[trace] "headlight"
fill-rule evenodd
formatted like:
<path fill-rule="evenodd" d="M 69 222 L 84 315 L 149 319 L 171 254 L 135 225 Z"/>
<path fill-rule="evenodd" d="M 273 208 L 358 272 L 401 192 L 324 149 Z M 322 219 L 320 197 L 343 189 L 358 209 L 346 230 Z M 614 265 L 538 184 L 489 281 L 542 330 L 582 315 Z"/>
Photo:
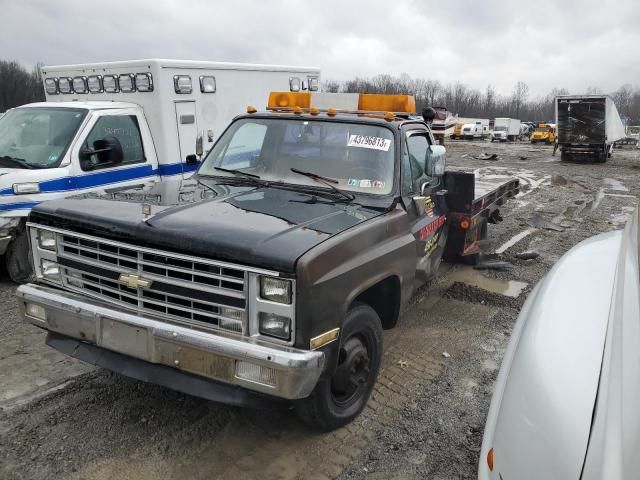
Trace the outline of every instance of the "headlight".
<path fill-rule="evenodd" d="M 74 77 L 72 81 L 73 91 L 78 94 L 86 94 L 87 92 L 87 81 L 86 77 L 82 76 L 76 76 L 78 77 Z"/>
<path fill-rule="evenodd" d="M 126 93 L 135 92 L 136 88 L 135 82 L 135 78 L 134 74 L 120 74 L 119 77 L 119 85 L 121 92 Z"/>
<path fill-rule="evenodd" d="M 17 183 L 13 184 L 13 190 L 15 194 L 35 194 L 40 192 L 40 188 L 38 183 L 32 182 L 26 183 Z"/>
<path fill-rule="evenodd" d="M 260 279 L 260 295 L 262 299 L 284 304 L 291 304 L 291 280 L 276 278 L 274 277 L 262 276 Z"/>
<path fill-rule="evenodd" d="M 55 78 L 45 78 L 45 81 L 44 81 L 46 93 L 51 95 L 58 94 L 58 88 L 57 79 Z"/>
<path fill-rule="evenodd" d="M 291 337 L 291 319 L 283 316 L 271 313 L 260 312 L 259 317 L 259 330 L 261 334 L 279 338 L 285 340 L 289 340 Z"/>
<path fill-rule="evenodd" d="M 192 81 L 190 75 L 174 75 L 174 89 L 176 93 L 181 94 L 192 94 Z"/>
<path fill-rule="evenodd" d="M 46 250 L 55 251 L 56 247 L 57 238 L 56 233 L 46 230 L 38 230 L 38 243 L 39 247 Z"/>
<path fill-rule="evenodd" d="M 151 73 L 139 73 L 135 75 L 135 81 L 136 87 L 139 92 L 153 92 L 153 82 Z"/>
<path fill-rule="evenodd" d="M 68 94 L 72 93 L 72 78 L 70 77 L 62 77 L 58 79 L 59 92 L 63 94 Z"/>
<path fill-rule="evenodd" d="M 214 76 L 199 76 L 200 85 L 200 89 L 202 93 L 216 93 L 216 80 Z"/>
<path fill-rule="evenodd" d="M 90 93 L 102 93 L 103 89 L 102 84 L 102 76 L 100 75 L 93 75 L 87 77 L 87 81 L 88 89 Z"/>
<path fill-rule="evenodd" d="M 43 277 L 49 280 L 60 282 L 60 268 L 58 263 L 45 259 L 41 259 L 41 269 Z"/>
<path fill-rule="evenodd" d="M 110 93 L 117 93 L 119 90 L 118 79 L 118 75 L 105 75 L 103 78 L 103 87 L 105 92 Z"/>

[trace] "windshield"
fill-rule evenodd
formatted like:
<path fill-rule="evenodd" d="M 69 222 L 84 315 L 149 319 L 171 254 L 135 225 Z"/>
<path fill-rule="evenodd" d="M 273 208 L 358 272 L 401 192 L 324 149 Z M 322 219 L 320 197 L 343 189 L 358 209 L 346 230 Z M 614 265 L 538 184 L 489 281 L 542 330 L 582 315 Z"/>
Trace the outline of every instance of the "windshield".
<path fill-rule="evenodd" d="M 334 180 L 336 188 L 355 192 L 384 195 L 392 192 L 394 176 L 394 143 L 392 130 L 382 126 L 308 120 L 245 118 L 233 123 L 208 154 L 199 171 L 200 175 L 246 178 L 245 176 L 217 170 L 216 167 L 259 176 L 262 180 L 322 188 L 326 187 L 312 178 L 291 171 L 291 169 L 308 172 Z"/>
<path fill-rule="evenodd" d="M 496 126 L 494 129 L 494 131 L 500 132 L 501 131 L 505 131 L 507 130 L 505 126 Z"/>
<path fill-rule="evenodd" d="M 19 108 L 10 111 L 0 118 L 0 165 L 4 167 L 13 167 L 20 168 L 20 163 L 26 168 L 50 168 L 58 165 L 86 114 L 86 110 L 82 109 L 60 108 L 45 108 Z"/>
<path fill-rule="evenodd" d="M 545 132 L 545 133 L 550 131 L 550 128 L 548 127 L 538 127 L 534 130 L 537 132 Z"/>

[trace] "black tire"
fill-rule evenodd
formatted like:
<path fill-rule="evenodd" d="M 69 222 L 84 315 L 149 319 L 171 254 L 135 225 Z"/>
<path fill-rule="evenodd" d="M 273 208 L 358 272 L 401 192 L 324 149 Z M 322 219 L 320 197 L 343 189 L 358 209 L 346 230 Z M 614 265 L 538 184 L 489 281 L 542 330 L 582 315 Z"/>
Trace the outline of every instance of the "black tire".
<path fill-rule="evenodd" d="M 358 303 L 353 306 L 346 315 L 340 333 L 340 351 L 338 364 L 332 378 L 322 379 L 308 398 L 296 402 L 295 409 L 298 416 L 307 424 L 320 431 L 332 431 L 349 423 L 359 415 L 364 408 L 371 394 L 377 378 L 383 351 L 383 333 L 380 319 L 376 312 L 366 304 Z M 366 356 L 362 351 L 366 349 Z"/>
<path fill-rule="evenodd" d="M 26 229 L 23 227 L 9 245 L 6 252 L 5 259 L 7 272 L 12 281 L 19 284 L 25 283 L 31 280 L 33 276 L 33 262 Z"/>
<path fill-rule="evenodd" d="M 572 160 L 572 156 L 569 153 L 562 151 L 560 157 L 561 161 L 570 161 Z"/>

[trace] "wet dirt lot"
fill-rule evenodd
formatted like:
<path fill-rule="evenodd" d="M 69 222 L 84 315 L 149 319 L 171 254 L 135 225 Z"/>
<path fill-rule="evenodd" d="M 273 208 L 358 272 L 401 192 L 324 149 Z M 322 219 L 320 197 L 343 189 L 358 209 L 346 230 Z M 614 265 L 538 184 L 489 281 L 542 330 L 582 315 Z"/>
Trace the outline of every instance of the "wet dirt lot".
<path fill-rule="evenodd" d="M 13 285 L 4 280 L 0 288 L 0 479 L 183 479 L 187 478 L 280 479 L 372 478 L 379 479 L 433 478 L 438 479 L 474 478 L 482 432 L 493 383 L 514 322 L 527 294 L 562 255 L 578 242 L 595 234 L 621 228 L 635 206 L 640 190 L 640 149 L 617 150 L 607 164 L 561 163 L 548 146 L 450 141 L 448 151 L 450 167 L 474 170 L 484 177 L 498 179 L 516 176 L 521 180 L 521 194 L 502 208 L 503 222 L 489 227 L 489 240 L 482 246 L 488 258 L 508 261 L 512 267 L 504 271 L 478 271 L 462 265 L 443 265 L 440 277 L 417 293 L 394 330 L 385 332 L 385 353 L 379 382 L 366 410 L 352 425 L 328 434 L 312 433 L 287 411 L 256 411 L 225 406 L 138 382 L 70 360 L 43 345 L 44 333 L 17 320 Z M 540 256 L 526 261 L 515 257 L 516 253 L 534 249 Z M 474 159 L 483 152 L 499 154 L 497 160 Z"/>

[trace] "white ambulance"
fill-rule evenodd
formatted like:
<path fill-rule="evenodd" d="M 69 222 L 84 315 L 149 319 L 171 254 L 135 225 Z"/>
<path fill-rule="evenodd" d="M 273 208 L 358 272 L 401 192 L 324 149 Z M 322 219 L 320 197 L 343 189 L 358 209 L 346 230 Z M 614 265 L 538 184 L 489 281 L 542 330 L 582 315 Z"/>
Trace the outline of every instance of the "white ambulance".
<path fill-rule="evenodd" d="M 0 255 L 4 254 L 9 274 L 14 281 L 24 281 L 30 272 L 25 224 L 26 217 L 33 206 L 43 201 L 90 191 L 108 192 L 170 180 L 180 181 L 191 175 L 197 168 L 201 159 L 233 117 L 246 111 L 248 104 L 264 110 L 269 91 L 319 91 L 320 72 L 318 68 L 152 59 L 104 63 L 41 67 L 47 102 L 24 105 L 9 111 L 0 120 Z"/>

